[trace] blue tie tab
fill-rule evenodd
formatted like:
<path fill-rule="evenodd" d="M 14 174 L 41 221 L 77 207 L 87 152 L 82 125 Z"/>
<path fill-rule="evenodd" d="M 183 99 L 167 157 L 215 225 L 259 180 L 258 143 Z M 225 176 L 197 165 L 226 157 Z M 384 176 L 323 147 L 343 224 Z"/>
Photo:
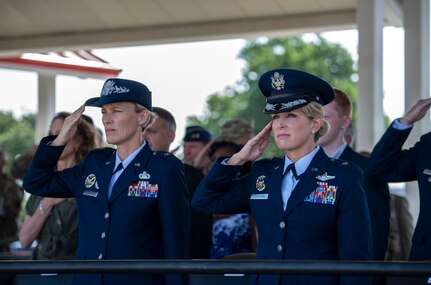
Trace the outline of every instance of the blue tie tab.
<path fill-rule="evenodd" d="M 289 171 L 292 171 L 292 173 L 296 180 L 299 180 L 300 179 L 300 175 L 298 175 L 295 168 L 295 164 L 293 163 L 291 163 L 285 170 L 282 176 L 284 177 L 285 175 L 289 173 Z"/>

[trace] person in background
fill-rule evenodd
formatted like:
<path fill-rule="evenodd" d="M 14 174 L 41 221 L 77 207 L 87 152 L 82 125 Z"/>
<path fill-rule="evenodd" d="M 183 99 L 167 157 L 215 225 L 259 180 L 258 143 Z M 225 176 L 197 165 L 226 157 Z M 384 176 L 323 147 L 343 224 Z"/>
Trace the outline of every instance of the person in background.
<path fill-rule="evenodd" d="M 321 146 L 325 152 L 329 157 L 348 161 L 358 166 L 365 172 L 368 165 L 368 158 L 354 151 L 345 140 L 346 131 L 351 124 L 352 120 L 352 103 L 348 96 L 341 90 L 334 88 L 335 96 L 333 101 L 324 106 L 325 118 L 328 121 L 330 128 L 327 134 L 318 139 L 317 144 Z M 390 200 L 388 184 L 365 175 L 363 187 L 365 192 L 370 213 L 373 237 L 373 260 L 384 260 L 388 244 L 390 221 Z"/>
<path fill-rule="evenodd" d="M 21 202 L 23 198 L 23 189 L 16 184 L 13 178 L 8 174 L 6 174 L 4 169 L 7 163 L 7 158 L 4 150 L 0 149 L 0 253 L 6 253 L 10 252 L 9 244 L 17 239 L 18 229 L 18 218 L 21 207 Z"/>
<path fill-rule="evenodd" d="M 430 157 L 431 131 L 421 136 L 414 146 L 407 149 L 403 149 L 403 145 L 407 139 L 414 124 L 425 117 L 426 114 L 431 106 L 431 98 L 419 100 L 414 106 L 407 111 L 403 117 L 393 121 L 379 141 L 373 149 L 370 158 L 370 164 L 366 174 L 383 182 L 400 182 L 417 181 L 419 188 L 419 214 L 417 222 L 411 241 L 411 246 L 408 261 L 427 261 L 431 259 L 431 220 L 431 209 L 430 205 L 431 197 L 430 185 L 431 177 L 431 162 Z M 395 226 L 401 226 L 398 230 L 403 232 L 398 235 L 398 240 L 405 245 L 400 248 L 398 252 L 405 251 L 407 243 L 402 241 L 411 228 L 411 224 L 405 198 L 393 195 L 395 211 L 395 216 L 398 222 Z M 426 284 L 430 282 L 430 277 L 419 277 L 415 278 L 407 277 L 404 278 L 394 277 L 389 278 L 396 278 L 396 283 L 409 285 L 418 284 Z M 391 250 L 390 254 L 395 253 Z"/>
<path fill-rule="evenodd" d="M 354 134 L 353 123 L 351 122 L 347 128 L 345 130 L 344 135 L 344 139 L 345 143 L 351 147 L 353 147 L 354 141 Z"/>
<path fill-rule="evenodd" d="M 168 152 L 171 144 L 175 140 L 176 122 L 174 117 L 168 110 L 158 107 L 153 107 L 153 111 L 157 116 L 153 123 L 146 128 L 143 133 L 143 137 L 154 151 L 161 151 Z M 190 258 L 195 259 L 206 259 L 210 258 L 212 227 L 213 222 L 212 215 L 203 214 L 191 209 L 190 212 L 190 226 L 191 230 L 190 237 Z M 202 171 L 188 164 L 184 164 L 184 167 L 186 182 L 190 198 L 192 197 L 199 183 L 204 177 Z"/>
<path fill-rule="evenodd" d="M 190 126 L 186 128 L 185 136 L 183 140 L 184 156 L 183 161 L 185 164 L 194 165 L 194 161 L 196 157 L 202 150 L 211 140 L 212 136 L 210 132 L 206 128 L 199 126 Z"/>
<path fill-rule="evenodd" d="M 430 156 L 431 132 L 422 135 L 419 140 L 414 146 L 408 149 L 402 149 L 403 145 L 407 139 L 414 124 L 425 116 L 431 106 L 431 98 L 419 100 L 403 117 L 393 121 L 377 144 L 373 149 L 370 158 L 370 164 L 366 174 L 383 182 L 399 182 L 418 181 L 420 200 L 420 208 L 418 220 L 412 238 L 412 244 L 409 257 L 410 261 L 431 260 L 431 235 L 429 234 L 431 230 L 431 209 L 430 205 L 431 197 L 430 185 L 431 177 L 431 161 Z"/>
<path fill-rule="evenodd" d="M 26 215 L 19 234 L 19 237 L 22 248 L 29 248 L 36 239 L 37 246 L 32 253 L 32 258 L 37 260 L 54 259 L 73 259 L 76 254 L 78 239 L 78 218 L 77 207 L 75 198 L 54 198 L 31 195 L 26 204 Z M 55 167 L 56 171 L 60 171 L 74 166 L 83 160 L 86 155 L 96 147 L 95 130 L 86 120 L 82 119 L 78 122 L 77 131 L 73 139 L 69 140 Z M 63 111 L 55 115 L 51 122 L 49 133 L 50 136 L 57 136 L 62 128 L 65 118 L 71 114 Z"/>
<path fill-rule="evenodd" d="M 169 152 L 170 146 L 175 139 L 176 135 L 176 122 L 174 116 L 167 110 L 160 107 L 153 107 L 153 112 L 158 116 L 142 133 L 143 139 L 147 141 L 151 149 L 155 151 L 160 151 Z"/>
<path fill-rule="evenodd" d="M 233 142 L 238 145 L 244 145 L 255 135 L 254 128 L 249 120 L 242 118 L 238 118 L 236 119 L 230 120 L 224 123 L 221 128 L 220 140 Z"/>
<path fill-rule="evenodd" d="M 207 213 L 234 213 L 253 212 L 259 235 L 256 259 L 269 260 L 372 260 L 372 247 L 371 224 L 365 194 L 362 187 L 363 173 L 358 167 L 350 163 L 330 158 L 325 153 L 316 143 L 321 136 L 325 135 L 329 127 L 324 118 L 323 106 L 331 102 L 334 96 L 334 90 L 328 83 L 313 75 L 298 70 L 286 69 L 279 69 L 266 72 L 259 78 L 259 87 L 266 99 L 265 113 L 271 114 L 271 121 L 238 152 L 229 158 L 217 161 L 209 173 L 200 184 L 192 200 L 192 205 L 196 210 Z M 251 276 L 251 284 L 327 284 L 335 285 L 356 284 L 360 285 L 369 284 L 369 277 L 359 276 L 315 275 L 276 275 L 259 274 Z M 263 153 L 269 143 L 269 136 L 272 131 L 278 149 L 285 151 L 284 159 L 277 158 L 255 161 Z M 251 171 L 238 179 L 237 174 L 246 161 L 254 161 Z"/>
<path fill-rule="evenodd" d="M 104 145 L 103 136 L 103 131 L 95 126 L 94 121 L 90 116 L 83 114 L 82 117 L 85 121 L 91 125 L 95 130 L 94 132 L 95 136 L 95 144 L 96 148 L 105 146 Z"/>
<path fill-rule="evenodd" d="M 151 93 L 145 85 L 136 81 L 118 78 L 110 78 L 105 81 L 99 97 L 91 98 L 66 118 L 58 136 L 42 138 L 22 185 L 26 191 L 36 195 L 56 197 L 77 197 L 79 228 L 79 240 L 76 258 L 83 260 L 156 259 L 183 259 L 189 257 L 189 199 L 185 183 L 183 166 L 180 160 L 171 154 L 163 152 L 154 152 L 142 138 L 142 132 L 157 116 L 152 112 Z M 107 143 L 116 146 L 116 149 L 108 147 L 96 149 L 87 154 L 83 162 L 71 168 L 55 172 L 54 168 L 68 142 L 74 138 L 80 118 L 85 110 L 85 106 L 101 107 L 102 117 Z M 187 276 L 175 274 L 152 274 L 104 273 L 102 274 L 75 274 L 73 284 L 102 284 L 106 285 L 123 284 L 186 284 Z"/>
<path fill-rule="evenodd" d="M 243 145 L 250 139 L 254 136 L 254 128 L 251 123 L 248 119 L 238 118 L 225 122 L 221 127 L 221 132 L 220 136 L 213 140 L 207 143 L 201 150 L 195 158 L 193 162 L 193 166 L 197 168 L 202 170 L 205 176 L 211 168 L 214 162 L 210 159 L 210 152 L 213 144 L 220 141 L 230 142 L 234 143 L 238 145 Z"/>

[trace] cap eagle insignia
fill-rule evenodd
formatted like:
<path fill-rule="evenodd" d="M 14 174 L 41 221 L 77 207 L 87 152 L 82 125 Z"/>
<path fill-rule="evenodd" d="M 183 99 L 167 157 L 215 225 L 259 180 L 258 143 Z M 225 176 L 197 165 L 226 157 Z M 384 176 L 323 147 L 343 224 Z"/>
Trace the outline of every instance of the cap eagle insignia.
<path fill-rule="evenodd" d="M 280 72 L 275 72 L 273 76 L 271 76 L 271 84 L 274 89 L 279 90 L 284 89 L 285 82 L 284 77 L 284 75 L 279 73 Z"/>
<path fill-rule="evenodd" d="M 104 96 L 109 95 L 113 93 L 126 93 L 130 91 L 129 89 L 123 86 L 116 86 L 114 81 L 110 80 L 104 84 L 103 89 L 101 94 Z"/>

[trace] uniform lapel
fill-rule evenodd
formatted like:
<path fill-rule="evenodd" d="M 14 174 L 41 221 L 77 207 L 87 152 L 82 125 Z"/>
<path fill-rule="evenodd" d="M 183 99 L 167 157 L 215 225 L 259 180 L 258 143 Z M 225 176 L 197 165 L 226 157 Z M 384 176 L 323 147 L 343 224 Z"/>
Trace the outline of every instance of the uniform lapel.
<path fill-rule="evenodd" d="M 112 192 L 109 201 L 111 203 L 123 192 L 128 190 L 128 187 L 139 180 L 139 174 L 146 168 L 152 154 L 152 153 L 147 143 L 144 147 L 137 155 L 134 159 L 126 168 L 117 180 L 113 186 Z"/>
<path fill-rule="evenodd" d="M 99 180 L 98 179 L 99 187 L 101 189 L 100 194 L 102 195 L 103 201 L 107 201 L 108 199 L 108 189 L 112 172 L 112 168 L 114 167 L 115 163 L 115 150 L 112 150 L 112 155 L 108 157 L 105 161 L 102 161 L 100 166 L 99 171 L 97 171 L 96 177 L 104 178 Z"/>
<path fill-rule="evenodd" d="M 353 150 L 351 149 L 349 145 L 348 144 L 342 153 L 339 158 L 340 159 L 347 161 L 352 161 Z"/>
<path fill-rule="evenodd" d="M 295 208 L 302 203 L 307 196 L 316 189 L 317 186 L 315 177 L 323 173 L 328 159 L 328 157 L 321 148 L 316 154 L 305 172 L 304 172 L 295 188 L 294 189 L 287 203 L 285 214 L 286 216 L 290 214 L 293 210 Z"/>
<path fill-rule="evenodd" d="M 281 192 L 282 176 L 284 168 L 284 160 L 285 159 L 281 160 L 279 164 L 275 166 L 269 175 L 270 176 L 268 180 L 269 185 L 268 189 L 271 189 L 271 193 L 269 195 L 269 199 L 274 206 L 278 215 L 279 213 L 282 217 L 284 211 L 283 208 L 282 196 Z"/>

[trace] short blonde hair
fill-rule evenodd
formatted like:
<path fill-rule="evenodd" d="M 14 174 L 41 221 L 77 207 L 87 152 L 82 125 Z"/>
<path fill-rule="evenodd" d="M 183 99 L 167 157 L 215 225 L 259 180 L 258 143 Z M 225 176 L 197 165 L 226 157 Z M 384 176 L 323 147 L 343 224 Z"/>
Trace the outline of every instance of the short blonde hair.
<path fill-rule="evenodd" d="M 144 111 L 148 111 L 149 115 L 149 119 L 144 123 L 141 126 L 143 132 L 147 127 L 153 123 L 158 116 L 157 115 L 157 114 L 149 110 L 145 107 L 137 103 L 135 103 L 136 108 L 135 109 L 137 113 L 140 113 Z"/>
<path fill-rule="evenodd" d="M 328 122 L 324 119 L 324 110 L 322 105 L 316 102 L 311 102 L 297 110 L 301 111 L 304 114 L 311 119 L 320 118 L 322 118 L 323 122 L 321 127 L 317 132 L 315 135 L 314 141 L 317 142 L 322 136 L 326 135 L 329 130 L 330 126 Z"/>

